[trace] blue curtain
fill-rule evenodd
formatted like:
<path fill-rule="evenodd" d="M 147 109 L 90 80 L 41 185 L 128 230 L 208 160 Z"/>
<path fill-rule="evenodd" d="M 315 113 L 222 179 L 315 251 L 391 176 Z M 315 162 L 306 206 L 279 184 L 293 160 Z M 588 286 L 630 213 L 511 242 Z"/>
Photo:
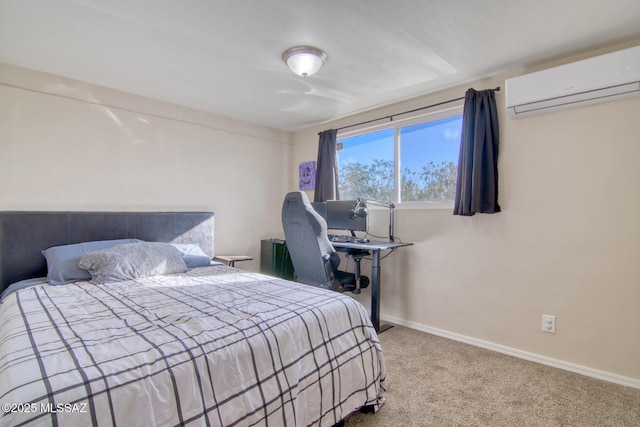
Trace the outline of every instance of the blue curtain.
<path fill-rule="evenodd" d="M 319 143 L 316 170 L 316 174 L 314 198 L 314 202 L 323 202 L 329 200 L 339 200 L 338 181 L 338 174 L 336 150 L 337 129 L 331 129 L 319 133 Z"/>
<path fill-rule="evenodd" d="M 498 117 L 494 89 L 479 91 L 470 88 L 465 95 L 462 129 L 454 206 L 454 215 L 472 216 L 476 213 L 496 213 L 501 211 L 498 202 L 498 170 L 497 166 L 499 147 Z"/>

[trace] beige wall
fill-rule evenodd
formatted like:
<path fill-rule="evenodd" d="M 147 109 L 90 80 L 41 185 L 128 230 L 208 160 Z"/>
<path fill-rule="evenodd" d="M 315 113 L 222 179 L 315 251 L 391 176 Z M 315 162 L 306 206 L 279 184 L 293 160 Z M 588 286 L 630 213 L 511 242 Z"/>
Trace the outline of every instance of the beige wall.
<path fill-rule="evenodd" d="M 483 89 L 501 86 L 498 98 L 501 139 L 499 163 L 499 199 L 503 212 L 495 215 L 477 215 L 473 217 L 454 217 L 449 210 L 399 208 L 396 213 L 396 235 L 416 245 L 399 250 L 382 263 L 382 316 L 402 323 L 481 341 L 627 378 L 640 385 L 640 191 L 640 97 L 511 120 L 504 109 L 504 79 L 518 73 L 511 73 L 409 101 L 297 133 L 292 164 L 316 159 L 317 132 L 462 96 L 467 87 Z M 540 332 L 542 313 L 556 315 L 557 331 L 555 335 Z M 359 299 L 366 304 L 370 297 L 367 289 Z"/>
<path fill-rule="evenodd" d="M 0 210 L 176 210 L 213 210 L 216 215 L 216 253 L 251 254 L 256 260 L 243 266 L 257 270 L 259 265 L 259 239 L 281 233 L 280 209 L 264 209 L 277 200 L 291 187 L 292 149 L 291 134 L 224 118 L 109 89 L 5 64 L 0 64 Z"/>
<path fill-rule="evenodd" d="M 415 326 L 435 329 L 639 380 L 640 376 L 640 170 L 636 165 L 640 156 L 640 97 L 514 120 L 505 115 L 503 91 L 498 93 L 501 125 L 500 182 L 501 214 L 454 218 L 449 210 L 397 209 L 396 235 L 416 243 L 383 260 L 382 315 Z M 216 214 L 217 253 L 249 253 L 257 258 L 246 267 L 258 269 L 259 239 L 282 235 L 279 202 L 287 191 L 296 188 L 298 163 L 316 159 L 318 131 L 461 96 L 468 86 L 480 89 L 504 85 L 506 74 L 300 132 L 294 135 L 5 64 L 0 67 L 0 210 L 86 209 L 123 210 L 213 210 Z M 551 335 L 540 332 L 540 317 L 542 313 L 557 315 L 557 334 Z M 368 304 L 369 294 L 366 290 L 360 300 Z M 542 63 L 526 72 L 546 66 Z M 373 218 L 383 224 L 387 218 Z"/>

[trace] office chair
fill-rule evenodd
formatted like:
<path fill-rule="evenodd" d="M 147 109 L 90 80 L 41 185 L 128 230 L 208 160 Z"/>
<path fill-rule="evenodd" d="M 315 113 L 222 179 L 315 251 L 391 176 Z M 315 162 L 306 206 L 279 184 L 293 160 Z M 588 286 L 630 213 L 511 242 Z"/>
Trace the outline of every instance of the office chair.
<path fill-rule="evenodd" d="M 286 242 L 294 269 L 295 280 L 302 283 L 342 292 L 347 291 L 355 291 L 359 294 L 359 289 L 367 287 L 369 283 L 368 277 L 359 275 L 359 259 L 368 253 L 361 251 L 349 255 L 356 260 L 356 274 L 339 270 L 340 258 L 333 247 L 327 236 L 327 225 L 324 219 L 314 210 L 305 193 L 301 192 L 292 192 L 287 194 L 284 200 L 282 210 L 282 221 Z"/>

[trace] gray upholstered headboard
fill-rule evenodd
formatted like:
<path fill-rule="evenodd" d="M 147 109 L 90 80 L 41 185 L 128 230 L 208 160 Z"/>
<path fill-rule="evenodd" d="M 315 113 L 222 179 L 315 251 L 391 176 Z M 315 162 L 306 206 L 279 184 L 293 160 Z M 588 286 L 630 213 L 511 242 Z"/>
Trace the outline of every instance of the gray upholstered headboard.
<path fill-rule="evenodd" d="M 10 284 L 23 279 L 46 276 L 46 262 L 41 252 L 48 247 L 87 241 L 133 238 L 149 241 L 198 244 L 209 256 L 214 256 L 214 214 L 209 212 L 11 212 L 0 212 L 0 291 Z"/>

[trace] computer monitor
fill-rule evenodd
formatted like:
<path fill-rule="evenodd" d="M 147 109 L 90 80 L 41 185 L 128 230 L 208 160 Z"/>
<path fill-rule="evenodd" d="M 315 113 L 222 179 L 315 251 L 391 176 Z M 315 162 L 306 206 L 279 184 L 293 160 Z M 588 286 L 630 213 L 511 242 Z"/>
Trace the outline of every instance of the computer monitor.
<path fill-rule="evenodd" d="M 326 219 L 328 229 L 367 232 L 367 217 L 356 215 L 355 210 L 357 202 L 356 200 L 338 200 L 334 201 L 326 201 Z"/>

